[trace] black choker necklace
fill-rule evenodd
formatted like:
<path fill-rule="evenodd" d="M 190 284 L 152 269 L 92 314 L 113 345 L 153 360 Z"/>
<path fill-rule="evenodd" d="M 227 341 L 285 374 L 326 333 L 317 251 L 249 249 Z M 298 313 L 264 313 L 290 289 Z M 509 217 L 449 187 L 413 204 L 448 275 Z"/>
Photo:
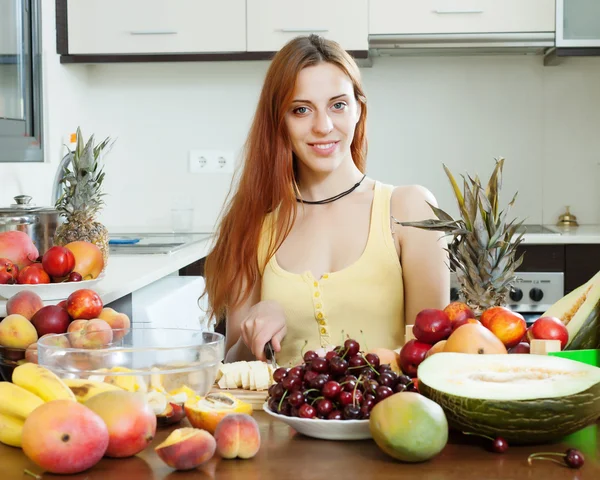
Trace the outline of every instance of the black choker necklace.
<path fill-rule="evenodd" d="M 364 174 L 360 181 L 356 183 L 353 187 L 341 193 L 329 198 L 323 200 L 315 201 L 308 201 L 296 198 L 297 202 L 301 203 L 310 204 L 325 204 L 333 202 L 353 192 L 362 182 L 365 178 L 367 174 Z"/>

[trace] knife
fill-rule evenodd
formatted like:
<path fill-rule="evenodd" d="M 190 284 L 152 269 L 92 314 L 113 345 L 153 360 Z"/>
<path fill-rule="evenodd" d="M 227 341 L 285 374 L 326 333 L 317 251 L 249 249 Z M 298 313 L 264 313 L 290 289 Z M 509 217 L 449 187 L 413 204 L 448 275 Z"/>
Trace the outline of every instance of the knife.
<path fill-rule="evenodd" d="M 267 360 L 271 362 L 271 367 L 276 368 L 277 363 L 276 365 L 275 353 L 273 349 L 271 341 L 268 341 L 265 345 L 264 350 Z"/>

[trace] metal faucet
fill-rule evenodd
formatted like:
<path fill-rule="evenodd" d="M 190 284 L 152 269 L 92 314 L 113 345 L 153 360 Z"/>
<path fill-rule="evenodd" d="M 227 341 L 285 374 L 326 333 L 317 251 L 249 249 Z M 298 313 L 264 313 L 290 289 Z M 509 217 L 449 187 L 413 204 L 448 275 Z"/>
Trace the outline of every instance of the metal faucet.
<path fill-rule="evenodd" d="M 57 202 L 61 195 L 60 190 L 61 183 L 65 175 L 65 170 L 72 160 L 73 155 L 72 152 L 68 152 L 62 159 L 59 164 L 55 177 L 53 185 L 52 195 L 51 202 L 51 206 L 55 207 Z"/>

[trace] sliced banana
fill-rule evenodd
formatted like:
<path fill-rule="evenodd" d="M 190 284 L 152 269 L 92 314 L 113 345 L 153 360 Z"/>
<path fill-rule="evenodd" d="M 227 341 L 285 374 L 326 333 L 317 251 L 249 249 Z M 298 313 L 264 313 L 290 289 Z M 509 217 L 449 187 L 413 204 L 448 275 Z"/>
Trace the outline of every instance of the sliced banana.
<path fill-rule="evenodd" d="M 170 403 L 181 404 L 185 403 L 188 399 L 188 395 L 184 392 L 181 392 L 174 395 L 170 395 L 168 400 Z"/>
<path fill-rule="evenodd" d="M 168 403 L 167 396 L 160 392 L 155 391 L 151 391 L 146 394 L 146 399 L 148 403 L 152 408 L 155 415 L 159 415 L 166 410 Z"/>

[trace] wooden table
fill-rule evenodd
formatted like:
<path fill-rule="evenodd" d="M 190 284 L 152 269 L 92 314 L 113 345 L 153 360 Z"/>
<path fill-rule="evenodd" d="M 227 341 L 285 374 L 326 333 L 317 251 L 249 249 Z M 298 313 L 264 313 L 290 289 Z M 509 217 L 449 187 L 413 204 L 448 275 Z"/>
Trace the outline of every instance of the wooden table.
<path fill-rule="evenodd" d="M 216 457 L 198 469 L 186 472 L 176 472 L 162 463 L 151 447 L 136 456 L 126 459 L 104 459 L 88 471 L 69 476 L 44 474 L 42 479 L 113 480 L 162 480 L 215 479 L 219 480 L 244 479 L 252 480 L 285 479 L 326 479 L 330 480 L 414 478 L 424 480 L 486 480 L 539 479 L 543 480 L 568 479 L 600 479 L 600 448 L 595 440 L 600 423 L 586 430 L 587 441 L 572 441 L 569 445 L 559 444 L 542 446 L 512 447 L 503 455 L 488 452 L 478 438 L 452 434 L 447 446 L 438 456 L 428 462 L 417 464 L 400 463 L 382 453 L 373 441 L 334 442 L 313 439 L 299 435 L 282 422 L 270 418 L 262 411 L 254 414 L 260 425 L 262 438 L 261 450 L 255 458 L 250 460 L 223 460 Z M 40 469 L 27 459 L 22 450 L 0 445 L 0 480 L 30 480 L 34 478 L 23 474 L 25 468 L 41 474 Z M 578 471 L 545 461 L 537 461 L 528 467 L 527 456 L 536 451 L 564 451 L 568 447 L 576 447 L 585 453 L 585 465 Z M 189 426 L 185 420 L 177 426 L 159 430 L 152 446 L 158 445 L 175 427 Z"/>

